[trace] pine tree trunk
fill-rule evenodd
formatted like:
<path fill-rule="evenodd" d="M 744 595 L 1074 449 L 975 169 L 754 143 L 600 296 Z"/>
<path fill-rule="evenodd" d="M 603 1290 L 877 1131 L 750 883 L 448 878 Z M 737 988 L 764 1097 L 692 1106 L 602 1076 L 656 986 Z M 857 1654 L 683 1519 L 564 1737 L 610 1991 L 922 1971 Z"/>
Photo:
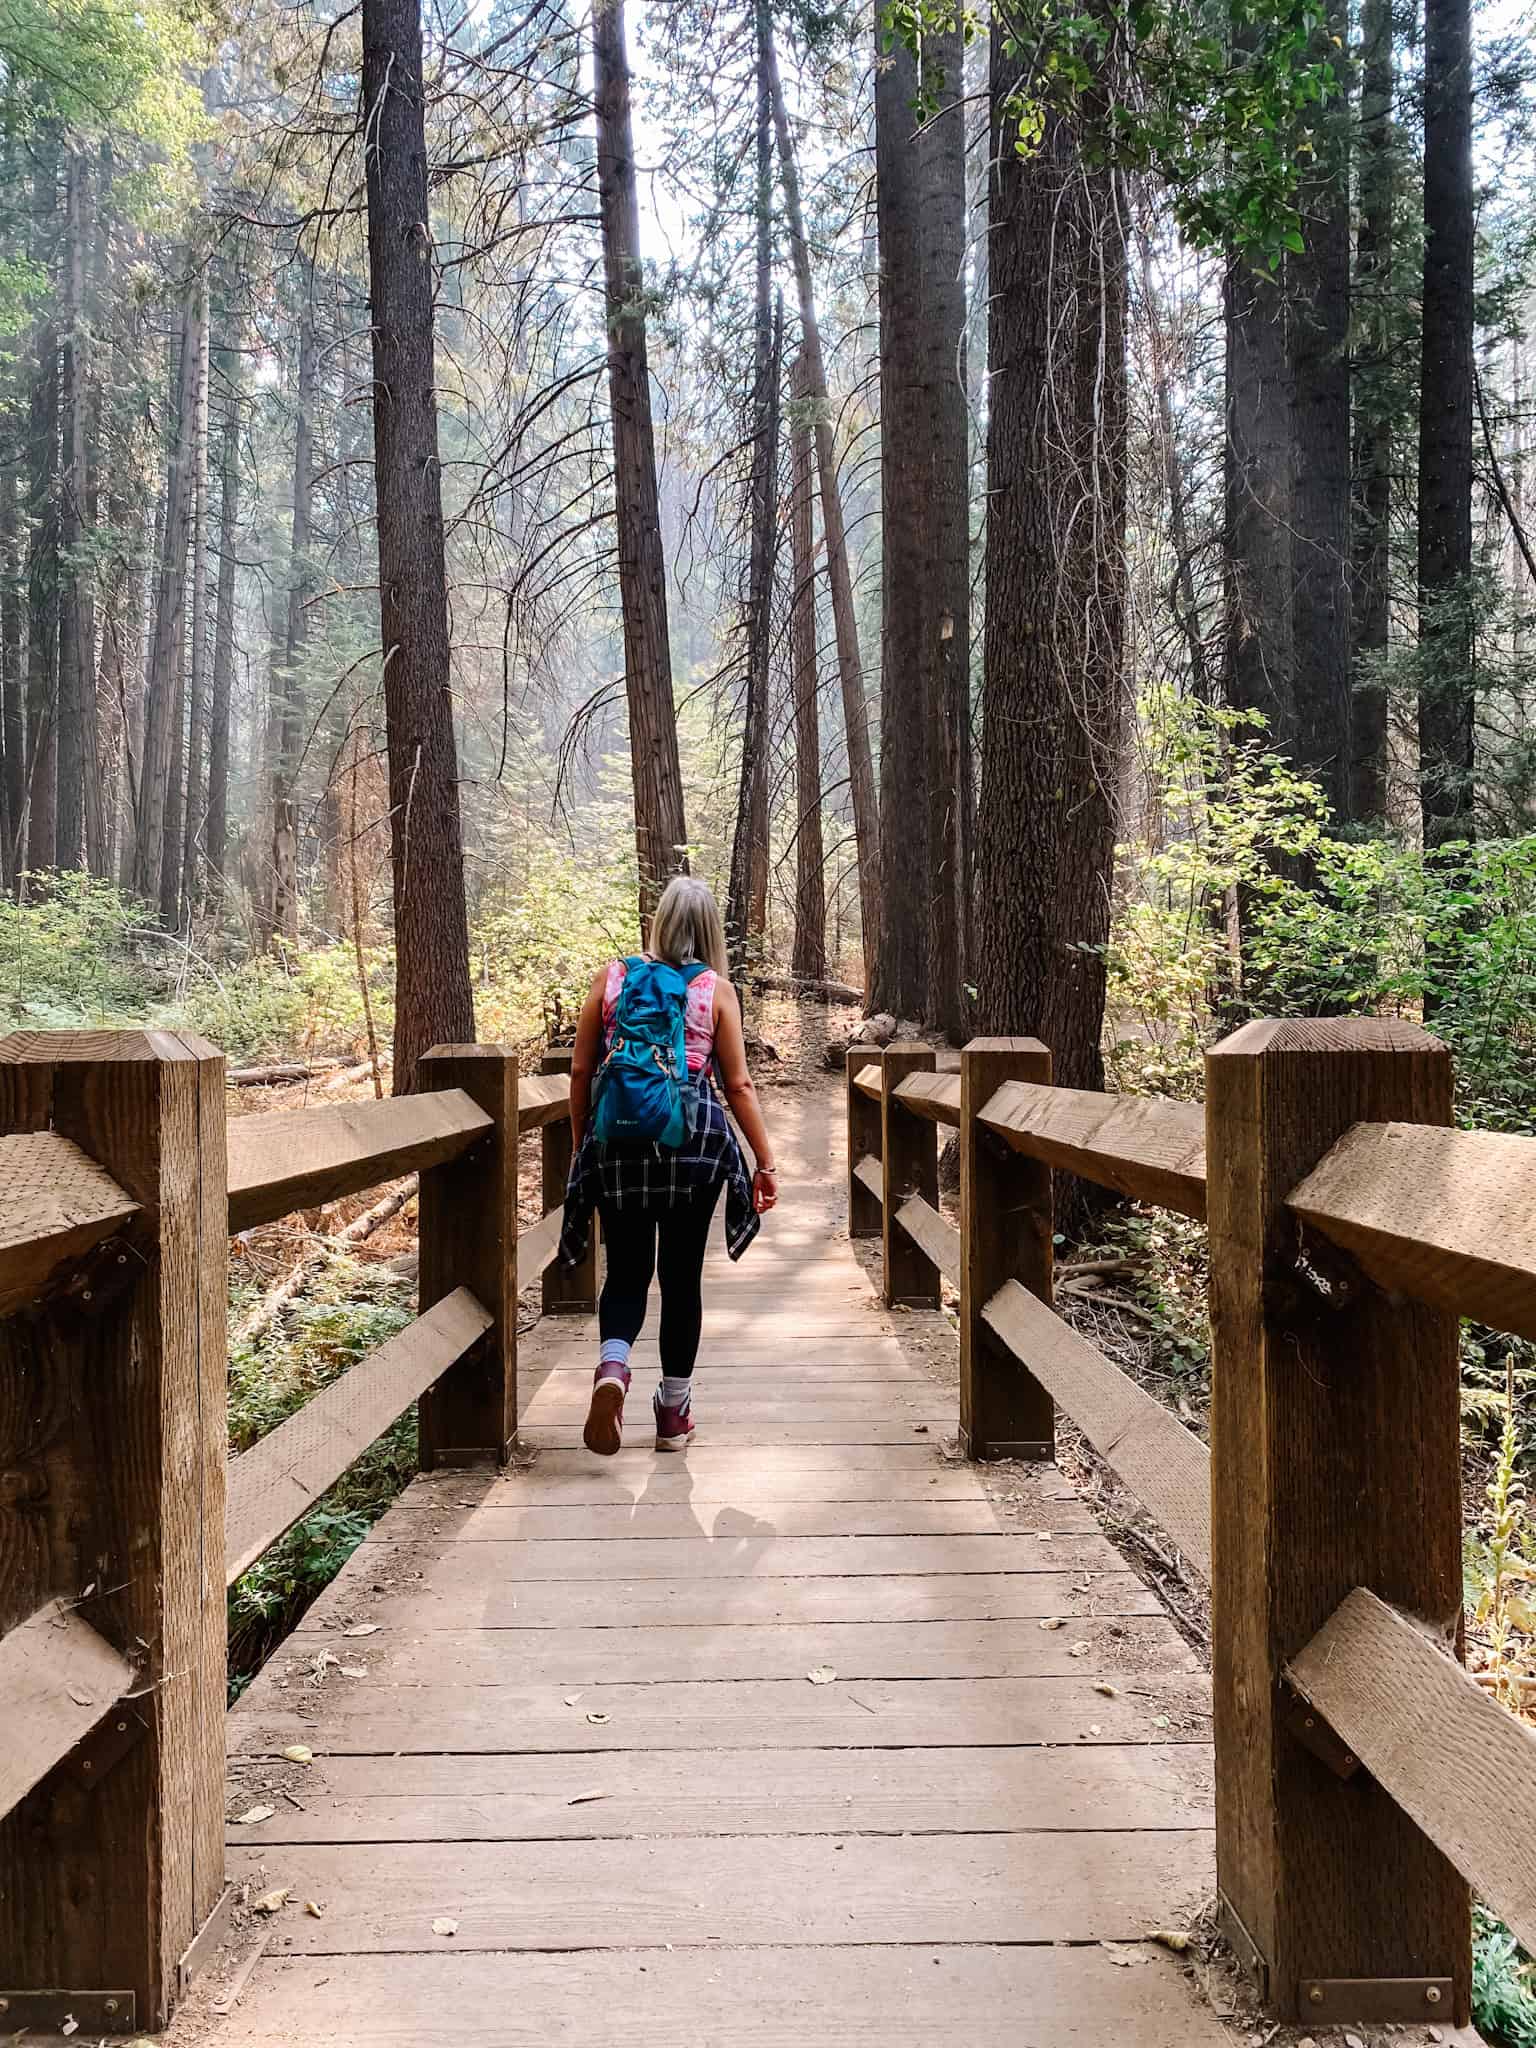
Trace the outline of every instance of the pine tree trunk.
<path fill-rule="evenodd" d="M 0 783 L 0 878 L 7 893 L 14 893 L 18 875 L 18 836 L 24 823 L 25 759 L 25 718 L 22 655 L 24 614 L 20 576 L 21 569 L 16 469 L 8 464 L 0 472 L 0 739 L 3 743 L 3 779 Z"/>
<path fill-rule="evenodd" d="M 1426 0 L 1424 54 L 1424 211 L 1418 561 L 1421 639 L 1432 652 L 1437 674 L 1422 690 L 1419 711 L 1421 811 L 1426 849 L 1469 836 L 1473 829 L 1474 711 L 1471 632 L 1465 606 L 1457 603 L 1472 569 L 1474 254 L 1470 0 Z"/>
<path fill-rule="evenodd" d="M 88 571 L 81 559 L 87 492 L 86 457 L 87 383 L 85 361 L 85 256 L 89 230 L 88 172 L 81 151 L 71 147 L 65 160 L 65 221 L 61 281 L 60 420 L 62 462 L 59 489 L 60 564 L 57 750 L 56 862 L 60 868 L 77 869 L 84 865 L 85 829 L 86 725 L 94 716 L 94 648 L 86 626 Z"/>
<path fill-rule="evenodd" d="M 1194 577 L 1194 549 L 1188 519 L 1190 488 L 1177 434 L 1165 313 L 1145 222 L 1138 213 L 1136 233 L 1141 299 L 1146 323 L 1149 366 L 1152 376 L 1157 455 L 1163 478 L 1174 567 L 1170 596 L 1176 626 L 1185 648 L 1191 690 L 1197 702 L 1208 705 L 1215 699 L 1201 626 L 1198 597 Z"/>
<path fill-rule="evenodd" d="M 200 284 L 193 278 L 184 292 L 167 460 L 165 500 L 153 618 L 147 658 L 131 884 L 136 893 L 165 910 L 167 895 L 178 896 L 180 832 L 171 837 L 167 826 L 180 824 L 185 619 L 188 557 L 193 508 L 194 469 L 191 427 L 202 346 L 198 327 L 203 303 Z M 164 872 L 168 839 L 171 851 L 171 875 Z"/>
<path fill-rule="evenodd" d="M 228 847 L 228 810 L 231 710 L 234 673 L 240 471 L 239 466 L 240 403 L 243 356 L 238 347 L 221 351 L 224 387 L 228 394 L 229 411 L 222 430 L 219 462 L 221 495 L 218 552 L 218 573 L 210 699 L 208 792 L 206 833 L 206 876 L 210 894 L 223 895 Z"/>
<path fill-rule="evenodd" d="M 819 713 L 819 665 L 816 605 L 812 443 L 809 413 L 813 404 L 804 359 L 799 357 L 791 374 L 791 530 L 792 576 L 790 631 L 796 758 L 796 886 L 791 970 L 797 978 L 820 981 L 828 978 Z"/>
<path fill-rule="evenodd" d="M 1386 815 L 1387 706 L 1384 686 L 1361 670 L 1385 654 L 1389 644 L 1390 539 L 1393 461 L 1391 384 L 1393 372 L 1389 325 L 1393 275 L 1395 175 L 1392 114 L 1395 74 L 1392 0 L 1364 0 L 1361 19 L 1361 80 L 1358 141 L 1359 164 L 1353 324 L 1356 330 L 1354 455 L 1356 526 L 1352 550 L 1352 651 L 1354 667 L 1350 816 L 1360 823 L 1379 823 Z"/>
<path fill-rule="evenodd" d="M 639 222 L 623 0 L 598 0 L 593 16 L 598 177 L 602 223 L 617 533 L 641 916 L 643 923 L 668 877 L 686 867 L 686 832 L 668 630 L 667 600 L 648 369 L 644 275 L 640 255 Z"/>
<path fill-rule="evenodd" d="M 866 988 L 872 988 L 878 950 L 881 877 L 879 809 L 832 423 L 826 372 L 817 316 L 796 159 L 770 25 L 767 55 L 786 221 L 797 285 L 802 334 L 801 350 L 815 410 L 813 425 L 823 529 L 837 652 L 856 848 Z"/>
<path fill-rule="evenodd" d="M 110 598 L 104 574 L 95 568 L 86 582 L 82 613 L 82 644 L 90 651 L 84 683 L 88 696 L 84 726 L 84 829 L 86 864 L 92 876 L 106 880 L 112 873 L 111 735 L 117 707 L 107 696 L 105 649 Z M 92 345 L 85 433 L 86 527 L 89 534 L 98 535 L 101 519 L 105 393 L 99 350 L 107 319 L 107 294 L 111 271 L 114 212 L 111 204 L 114 160 L 110 139 L 103 139 L 97 153 L 90 276 L 87 291 L 87 311 Z M 98 622 L 97 587 L 103 592 Z"/>
<path fill-rule="evenodd" d="M 1227 578 L 1226 697 L 1236 709 L 1262 712 L 1269 724 L 1269 742 L 1289 756 L 1295 744 L 1292 524 L 1294 429 L 1285 295 L 1279 282 L 1236 254 L 1230 256 L 1225 283 L 1226 393 L 1224 564 Z"/>
<path fill-rule="evenodd" d="M 35 320 L 28 420 L 27 547 L 28 650 L 27 655 L 25 786 L 25 868 L 31 872 L 53 867 L 56 855 L 57 721 L 60 591 L 58 474 L 60 408 L 59 335 L 46 305 Z M 44 130 L 34 149 L 32 257 L 40 269 L 52 270 L 55 252 L 59 146 L 56 129 Z"/>
<path fill-rule="evenodd" d="M 206 270 L 202 276 L 199 321 L 200 352 L 193 418 L 194 499 L 191 543 L 192 553 L 191 640 L 189 664 L 187 762 L 184 830 L 181 854 L 182 895 L 189 921 L 204 898 L 202 868 L 206 814 L 205 758 L 207 749 L 209 616 L 208 605 L 209 399 L 209 292 Z"/>
<path fill-rule="evenodd" d="M 418 0 L 363 0 L 363 114 L 372 145 L 366 155 L 376 487 L 396 951 L 396 1012 L 393 1085 L 397 1094 L 414 1090 L 420 1056 L 435 1043 L 467 1043 L 474 1037 L 452 689 L 433 334 L 434 252 L 429 222 L 421 25 Z"/>
<path fill-rule="evenodd" d="M 768 699 L 775 564 L 782 329 L 782 304 L 775 315 L 772 294 L 772 115 L 766 51 L 768 27 L 767 0 L 756 0 L 757 57 L 754 353 L 751 401 L 752 453 L 749 475 L 749 558 L 744 624 L 746 695 L 737 804 L 727 896 L 726 923 L 735 980 L 749 963 L 761 963 L 765 935 L 768 819 Z"/>
<path fill-rule="evenodd" d="M 1304 249 L 1288 261 L 1295 446 L 1292 555 L 1295 736 L 1293 757 L 1298 770 L 1320 785 L 1334 819 L 1349 818 L 1353 753 L 1349 594 L 1351 469 L 1349 328 L 1350 230 L 1348 107 L 1324 107 L 1311 129 L 1313 171 L 1300 190 Z M 1348 34 L 1347 18 L 1334 7 L 1313 42 L 1319 59 Z"/>
<path fill-rule="evenodd" d="M 275 740 L 272 782 L 272 931 L 293 945 L 299 933 L 297 814 L 293 787 L 303 736 L 304 694 L 301 668 L 307 637 L 308 562 L 313 510 L 313 424 L 318 353 L 312 269 L 305 264 L 300 277 L 301 302 L 296 395 L 289 565 L 281 665 L 274 665 L 272 723 Z"/>
<path fill-rule="evenodd" d="M 1069 125 L 1052 116 L 1035 155 L 1018 156 L 1008 104 L 1019 66 L 995 37 L 992 52 L 991 373 L 981 789 L 977 827 L 978 1027 L 988 1033 L 1035 1034 L 1051 1048 L 1060 1085 L 1101 1087 L 1105 972 L 1115 834 L 1111 794 L 1117 781 L 1124 596 L 1124 258 L 1120 201 L 1103 174 L 1082 171 Z"/>

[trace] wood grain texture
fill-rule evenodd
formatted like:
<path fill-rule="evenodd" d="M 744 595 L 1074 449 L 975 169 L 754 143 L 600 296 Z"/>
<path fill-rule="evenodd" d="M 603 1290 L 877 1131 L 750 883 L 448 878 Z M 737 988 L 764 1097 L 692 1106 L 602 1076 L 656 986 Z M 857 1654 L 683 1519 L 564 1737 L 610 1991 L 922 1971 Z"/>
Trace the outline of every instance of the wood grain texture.
<path fill-rule="evenodd" d="M 81 1257 L 123 1227 L 138 1213 L 138 1206 L 106 1172 L 73 1143 L 56 1132 L 44 1131 L 0 1136 L 0 1183 L 6 1190 L 6 1205 L 0 1221 L 0 1317 L 30 1304 L 78 1263 Z"/>
<path fill-rule="evenodd" d="M 9 1813 L 25 1795 L 33 1790 L 133 1685 L 134 1666 L 75 1611 L 52 1602 L 0 1637 L 0 1723 L 6 1731 L 0 1750 L 0 1818 Z"/>
<path fill-rule="evenodd" d="M 1288 1198 L 1287 1207 L 1310 1229 L 1347 1251 L 1379 1287 L 1529 1338 L 1536 1338 L 1536 1138 L 1402 1123 L 1358 1123 L 1346 1131 Z"/>
<path fill-rule="evenodd" d="M 465 1789 L 463 1764 L 438 1757 L 401 1758 L 381 1788 L 376 1764 L 362 1758 L 326 1757 L 305 1774 L 303 1808 L 284 1806 L 257 1830 L 233 1828 L 228 1839 L 234 1846 L 322 1843 L 578 1840 L 629 1837 L 1021 1833 L 1029 1830 L 1210 1829 L 1213 1809 L 1209 1755 L 1196 1744 L 1079 1749 L 763 1750 L 670 1752 L 663 1777 L 648 1750 L 543 1758 L 534 1785 L 521 1758 L 477 1759 L 474 1790 Z M 253 1796 L 263 1790 L 263 1772 L 254 1761 L 242 1775 Z M 679 1801 L 669 1786 L 686 1781 L 690 1796 Z"/>
<path fill-rule="evenodd" d="M 1203 1220 L 1205 1215 L 1205 1129 L 1201 1105 L 1096 1093 L 1020 1081 L 1004 1083 L 980 1111 L 982 1122 L 1015 1149 L 1126 1195 Z"/>
<path fill-rule="evenodd" d="M 1124 1561 L 1101 1535 L 1069 1536 L 1043 1544 L 1033 1535 L 959 1533 L 806 1537 L 725 1532 L 717 1536 L 651 1537 L 635 1532 L 619 1556 L 606 1539 L 510 1539 L 490 1534 L 472 1540 L 481 1553 L 470 1568 L 513 1586 L 607 1580 L 620 1568 L 629 1582 L 655 1579 L 846 1578 L 939 1572 L 952 1574 L 1060 1572 L 1069 1569 L 1117 1572 Z M 444 1556 L 454 1543 L 466 1547 L 463 1535 L 444 1540 Z M 387 1548 L 387 1538 L 375 1536 L 374 1552 Z M 421 1537 L 413 1537 L 411 1555 L 419 1558 Z"/>
<path fill-rule="evenodd" d="M 960 2037 L 972 2048 L 1229 2048 L 1231 2034 L 1185 1989 L 1174 1957 L 1151 1950 L 1140 1967 L 1123 1967 L 1098 1947 L 923 1946 L 678 1950 L 661 1969 L 646 1950 L 350 1956 L 344 1970 L 270 1954 L 259 1967 L 249 1995 L 220 2029 L 220 2039 L 241 2048 L 289 2048 L 309 2042 L 345 2043 L 354 2048 L 586 2048 L 716 2048 L 804 2048 L 833 2034 L 840 2048 L 931 2048 L 934 2041 Z"/>
<path fill-rule="evenodd" d="M 882 1211 L 883 1288 L 886 1306 L 937 1310 L 940 1300 L 940 1273 L 922 1245 L 899 1225 L 896 1212 L 905 1200 L 915 1195 L 936 1209 L 938 1200 L 937 1131 L 932 1123 L 910 1112 L 899 1098 L 899 1082 L 909 1075 L 934 1072 L 934 1051 L 922 1043 L 888 1045 L 884 1057 L 885 1086 L 882 1098 L 882 1157 L 884 1176 Z"/>
<path fill-rule="evenodd" d="M 232 1585 L 431 1384 L 491 1328 L 491 1316 L 465 1288 L 459 1288 L 326 1387 L 229 1465 L 226 1518 L 226 1581 Z"/>
<path fill-rule="evenodd" d="M 1073 1420 L 1098 1452 L 1164 1528 L 1187 1559 L 1208 1579 L 1211 1571 L 1211 1502 L 1210 1455 L 1205 1445 L 1171 1413 L 1020 1284 L 1010 1280 L 982 1311 L 987 1324 Z"/>
<path fill-rule="evenodd" d="M 1364 1589 L 1355 1589 L 1286 1669 L 1288 1680 L 1313 1704 L 1386 1792 L 1446 1856 L 1529 1950 L 1536 1942 L 1536 1731 L 1502 1707 L 1455 1660 L 1453 1639 L 1436 1643 L 1409 1619 Z"/>
<path fill-rule="evenodd" d="M 964 1454 L 982 1460 L 1009 1456 L 1049 1459 L 1054 1446 L 1054 1413 L 1049 1393 L 1021 1365 L 986 1320 L 985 1309 L 1005 1283 L 1014 1279 L 1048 1303 L 1052 1296 L 1053 1248 L 1053 1194 L 1049 1167 L 1008 1149 L 984 1123 L 982 1111 L 1004 1085 L 1049 1082 L 1051 1054 L 1032 1038 L 997 1038 L 972 1040 L 961 1053 L 960 1194 L 961 1223 L 959 1443 Z"/>
<path fill-rule="evenodd" d="M 0 1466 L 8 1475 L 0 1519 L 0 1630 L 61 1598 L 137 1668 L 138 1713 L 146 1731 L 92 1791 L 55 1770 L 0 1823 L 0 1947 L 12 1985 L 115 1985 L 134 1989 L 140 2025 L 161 2025 L 175 1997 L 176 1963 L 219 1897 L 223 1883 L 223 1709 L 226 1690 L 223 1586 L 227 1245 L 223 1058 L 190 1033 L 15 1034 L 0 1046 L 0 1128 L 57 1131 L 99 1164 L 140 1208 L 124 1233 L 132 1258 L 133 1284 L 86 1316 L 57 1310 L 0 1324 Z"/>
<path fill-rule="evenodd" d="M 921 1249 L 932 1267 L 954 1286 L 959 1286 L 962 1262 L 960 1230 L 945 1219 L 932 1201 L 920 1194 L 912 1194 L 904 1201 L 896 1212 L 895 1220 L 899 1226 Z"/>
<path fill-rule="evenodd" d="M 878 1237 L 881 1233 L 881 1204 L 883 1185 L 877 1168 L 881 1149 L 883 1072 L 879 1053 L 869 1064 L 867 1048 L 852 1046 L 848 1050 L 846 1072 L 846 1148 L 849 1233 L 852 1238 Z M 873 1181 L 864 1173 L 865 1162 L 874 1159 L 878 1173 Z M 875 1082 L 872 1090 L 868 1083 L 871 1073 Z"/>
<path fill-rule="evenodd" d="M 852 1180 L 864 1193 L 867 1199 L 883 1208 L 884 1194 L 884 1179 L 881 1161 L 878 1155 L 867 1153 L 858 1159 L 852 1171 Z M 879 1235 L 879 1231 L 867 1232 L 859 1231 L 853 1235 Z"/>
<path fill-rule="evenodd" d="M 237 1117 L 229 1123 L 229 1230 L 231 1234 L 279 1219 L 298 1209 L 314 1207 L 456 1157 L 486 1133 L 489 1120 L 468 1096 L 455 1089 L 444 1092 Z"/>
<path fill-rule="evenodd" d="M 486 1120 L 470 1149 L 421 1173 L 419 1203 L 419 1300 L 423 1312 L 460 1287 L 466 1287 L 491 1317 L 490 1327 L 476 1345 L 423 1395 L 420 1406 L 421 1463 L 426 1467 L 488 1456 L 505 1463 L 517 1432 L 518 1254 L 518 1067 L 516 1054 L 499 1046 L 434 1047 L 419 1063 L 420 1084 L 464 1093 Z"/>
<path fill-rule="evenodd" d="M 1350 1592 L 1364 1584 L 1453 1640 L 1462 1608 L 1457 1329 L 1449 1315 L 1389 1298 L 1367 1282 L 1330 1291 L 1303 1258 L 1287 1197 L 1350 1125 L 1362 1121 L 1450 1122 L 1451 1074 L 1447 1051 L 1416 1027 L 1372 1019 L 1247 1025 L 1206 1056 L 1213 1360 L 1212 1471 L 1214 1694 L 1219 1771 L 1218 1850 L 1222 1889 L 1268 1961 L 1278 2011 L 1294 2015 L 1301 1977 L 1455 1976 L 1459 2016 L 1466 2017 L 1470 1941 L 1466 1884 L 1379 1786 L 1365 1775 L 1341 1784 L 1292 1738 L 1279 1718 L 1279 1676 Z"/>
<path fill-rule="evenodd" d="M 546 1054 L 539 1075 L 521 1075 L 518 1085 L 518 1129 L 524 1132 L 568 1121 L 570 1091 L 569 1074 L 570 1054 Z"/>
<path fill-rule="evenodd" d="M 563 1205 L 545 1213 L 540 1220 L 518 1234 L 518 1274 L 520 1286 L 526 1287 L 546 1273 L 556 1259 L 563 1222 Z"/>
<path fill-rule="evenodd" d="M 897 1085 L 896 1092 L 906 1110 L 942 1124 L 958 1128 L 961 1111 L 961 1087 L 959 1071 L 957 1066 L 953 1071 L 933 1071 L 909 1072 Z"/>

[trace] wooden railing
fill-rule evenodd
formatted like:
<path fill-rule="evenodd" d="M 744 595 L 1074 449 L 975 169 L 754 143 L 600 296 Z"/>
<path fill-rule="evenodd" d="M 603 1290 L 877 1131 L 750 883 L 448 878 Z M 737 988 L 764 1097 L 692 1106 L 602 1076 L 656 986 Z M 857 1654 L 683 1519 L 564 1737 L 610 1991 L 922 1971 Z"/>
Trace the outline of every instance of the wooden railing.
<path fill-rule="evenodd" d="M 497 1047 L 439 1047 L 422 1062 L 420 1094 L 390 1101 L 226 1119 L 223 1056 L 187 1033 L 18 1033 L 0 1042 L 0 1171 L 8 1198 L 0 1225 L 0 1800 L 0 2031 L 134 2032 L 164 2024 L 189 1974 L 220 1931 L 228 1899 L 224 1878 L 225 1590 L 415 1401 L 424 1466 L 508 1457 L 517 1433 L 517 1294 L 542 1273 L 545 1312 L 591 1308 L 595 1269 L 552 1269 L 570 1154 L 568 1054 L 520 1082 L 515 1055 Z M 240 1457 L 226 1459 L 228 1236 L 413 1172 L 419 1174 L 420 1314 Z M 542 1131 L 545 1216 L 518 1235 L 518 1137 Z"/>
<path fill-rule="evenodd" d="M 1463 1671 L 1458 1315 L 1536 1337 L 1536 1139 L 1453 1130 L 1450 1055 L 1418 1028 L 1385 1022 L 1321 1020 L 1248 1025 L 1208 1054 L 1203 1106 L 1052 1088 L 1049 1051 L 1031 1039 L 974 1040 L 948 1074 L 927 1046 L 853 1047 L 848 1060 L 849 1229 L 882 1241 L 886 1301 L 937 1308 L 943 1279 L 959 1292 L 961 1446 L 972 1458 L 1050 1457 L 1059 1405 L 1211 1585 L 1218 1878 L 1228 1936 L 1281 2019 L 1466 2022 L 1470 2010 L 1470 1885 L 1536 1949 L 1536 1737 Z M 1052 1310 L 1052 1168 L 1208 1222 L 1213 1392 L 1210 1449 Z M 958 1132 L 960 1224 L 938 1209 L 938 1127 Z"/>

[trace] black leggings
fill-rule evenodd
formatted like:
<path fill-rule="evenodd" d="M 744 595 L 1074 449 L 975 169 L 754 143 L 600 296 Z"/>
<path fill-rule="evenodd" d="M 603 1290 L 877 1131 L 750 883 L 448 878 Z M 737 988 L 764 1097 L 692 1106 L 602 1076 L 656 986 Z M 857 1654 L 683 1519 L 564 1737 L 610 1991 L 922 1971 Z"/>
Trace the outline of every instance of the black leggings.
<path fill-rule="evenodd" d="M 719 1190 L 718 1183 L 666 1206 L 649 1207 L 633 1201 L 620 1206 L 605 1198 L 599 1203 L 606 1262 L 605 1278 L 599 1302 L 600 1336 L 634 1342 L 644 1324 L 652 1273 L 659 1273 L 661 1300 L 659 1343 L 662 1373 L 680 1379 L 692 1375 L 699 1345 L 702 1319 L 702 1266 Z"/>

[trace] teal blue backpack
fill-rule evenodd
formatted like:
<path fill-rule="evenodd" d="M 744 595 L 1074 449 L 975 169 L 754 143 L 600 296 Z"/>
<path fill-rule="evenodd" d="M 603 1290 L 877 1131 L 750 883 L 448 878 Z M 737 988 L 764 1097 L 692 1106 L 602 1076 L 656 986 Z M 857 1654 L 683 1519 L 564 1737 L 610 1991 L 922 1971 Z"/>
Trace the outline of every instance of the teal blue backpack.
<path fill-rule="evenodd" d="M 685 1090 L 688 1075 L 685 1042 L 685 1013 L 688 987 L 707 968 L 700 962 L 682 968 L 637 956 L 627 959 L 607 1052 L 595 1080 L 594 1135 L 600 1143 L 636 1141 L 677 1149 L 683 1144 L 691 1124 Z"/>

